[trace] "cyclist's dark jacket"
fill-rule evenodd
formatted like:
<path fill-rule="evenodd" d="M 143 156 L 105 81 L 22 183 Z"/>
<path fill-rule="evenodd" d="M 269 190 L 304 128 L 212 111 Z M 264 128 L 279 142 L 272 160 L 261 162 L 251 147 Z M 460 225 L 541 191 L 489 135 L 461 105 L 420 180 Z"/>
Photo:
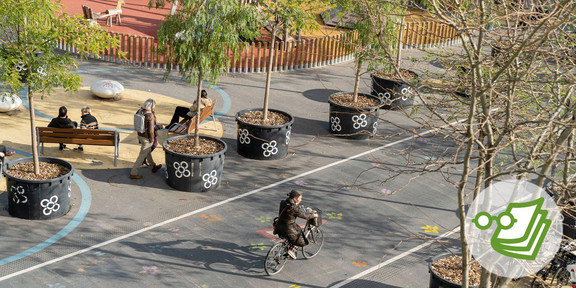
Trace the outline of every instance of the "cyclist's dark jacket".
<path fill-rule="evenodd" d="M 275 228 L 275 231 L 279 236 L 283 236 L 287 237 L 291 244 L 302 246 L 306 246 L 307 244 L 301 229 L 299 225 L 296 222 L 296 218 L 299 217 L 307 220 L 314 218 L 313 213 L 305 213 L 290 197 L 285 200 L 281 200 L 280 204 L 278 222 Z"/>

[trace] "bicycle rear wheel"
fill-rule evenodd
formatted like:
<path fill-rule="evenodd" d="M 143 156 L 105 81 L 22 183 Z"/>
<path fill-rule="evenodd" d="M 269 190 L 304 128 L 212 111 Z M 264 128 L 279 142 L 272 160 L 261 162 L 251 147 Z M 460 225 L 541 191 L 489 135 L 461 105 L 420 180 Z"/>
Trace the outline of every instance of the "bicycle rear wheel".
<path fill-rule="evenodd" d="M 302 252 L 304 257 L 308 259 L 313 257 L 317 255 L 323 246 L 324 241 L 324 237 L 323 232 L 319 227 L 313 227 L 309 232 L 307 236 L 307 237 L 309 244 L 306 246 L 302 247 Z"/>
<path fill-rule="evenodd" d="M 285 265 L 287 261 L 287 245 L 282 242 L 275 244 L 268 252 L 266 256 L 264 265 L 265 271 L 269 276 L 275 275 L 281 271 Z"/>

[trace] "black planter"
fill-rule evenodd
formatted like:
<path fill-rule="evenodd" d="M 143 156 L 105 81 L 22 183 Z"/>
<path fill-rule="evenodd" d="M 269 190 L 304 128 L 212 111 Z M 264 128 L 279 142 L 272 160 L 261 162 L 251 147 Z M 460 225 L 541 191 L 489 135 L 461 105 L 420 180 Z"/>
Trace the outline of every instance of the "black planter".
<path fill-rule="evenodd" d="M 289 117 L 289 121 L 282 125 L 272 126 L 254 125 L 240 120 L 240 116 L 251 111 L 262 111 L 262 109 L 246 109 L 236 113 L 236 120 L 238 124 L 237 133 L 237 149 L 239 154 L 247 158 L 261 160 L 274 160 L 283 158 L 287 155 L 289 145 L 292 126 L 294 119 L 290 114 L 279 110 L 269 109 L 269 111 L 283 114 Z"/>
<path fill-rule="evenodd" d="M 57 178 L 44 180 L 28 180 L 15 177 L 8 174 L 7 170 L 18 163 L 33 162 L 33 157 L 26 157 L 7 162 L 2 168 L 7 180 L 6 186 L 8 193 L 8 210 L 11 216 L 25 219 L 36 220 L 44 220 L 57 218 L 67 214 L 70 209 L 71 185 L 71 179 L 74 169 L 72 164 L 62 159 L 50 157 L 39 157 L 39 161 L 58 164 L 69 168 L 71 172 Z"/>
<path fill-rule="evenodd" d="M 409 108 L 413 105 L 414 99 L 414 88 L 402 81 L 398 81 L 380 77 L 373 74 L 371 74 L 372 82 L 372 95 L 377 96 L 384 102 L 383 109 L 392 110 L 401 110 Z"/>
<path fill-rule="evenodd" d="M 348 93 L 338 92 L 330 96 L 329 102 L 330 106 L 329 123 L 329 130 L 331 134 L 338 135 L 352 139 L 366 139 L 377 133 L 377 130 L 379 110 L 380 105 L 372 107 L 358 108 L 343 106 L 333 102 L 330 97 L 341 94 L 350 94 Z M 359 93 L 359 95 L 379 100 L 382 103 L 379 97 L 367 94 Z"/>
<path fill-rule="evenodd" d="M 463 286 L 461 284 L 452 282 L 443 278 L 436 274 L 432 267 L 432 264 L 441 259 L 451 256 L 455 255 L 451 253 L 445 253 L 437 256 L 433 258 L 431 262 L 428 265 L 430 277 L 429 286 L 429 288 L 459 288 Z M 478 288 L 475 286 L 468 286 L 471 288 Z"/>
<path fill-rule="evenodd" d="M 192 135 L 183 135 L 170 138 L 163 143 L 163 147 L 165 152 L 166 174 L 168 185 L 178 190 L 188 192 L 205 192 L 216 189 L 220 184 L 224 163 L 225 153 L 227 149 L 226 143 L 217 138 L 206 136 L 200 136 L 200 138 L 209 139 L 221 143 L 225 148 L 215 154 L 203 155 L 189 155 L 177 153 L 166 148 L 166 144 L 173 140 L 177 139 L 195 137 Z"/>
<path fill-rule="evenodd" d="M 572 205 L 568 204 L 564 209 L 561 209 L 561 213 L 563 217 L 563 235 L 572 239 L 576 239 L 576 207 Z M 555 189 L 552 187 L 552 183 L 548 180 L 544 185 L 548 194 L 556 201 L 558 201 L 559 196 Z"/>

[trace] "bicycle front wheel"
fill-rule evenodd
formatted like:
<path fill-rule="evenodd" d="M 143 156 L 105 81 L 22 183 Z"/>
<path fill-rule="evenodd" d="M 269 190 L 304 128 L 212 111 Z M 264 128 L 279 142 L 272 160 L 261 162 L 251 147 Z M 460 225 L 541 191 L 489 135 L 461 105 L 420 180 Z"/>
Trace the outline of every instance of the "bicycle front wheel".
<path fill-rule="evenodd" d="M 276 243 L 268 252 L 266 256 L 264 265 L 265 271 L 269 276 L 275 275 L 281 271 L 285 265 L 287 261 L 287 244 L 280 242 L 282 243 Z"/>
<path fill-rule="evenodd" d="M 302 247 L 302 252 L 304 257 L 308 259 L 313 257 L 317 255 L 320 251 L 323 246 L 324 241 L 324 237 L 323 232 L 319 227 L 312 227 L 308 232 L 307 237 L 309 244 L 306 246 Z"/>
<path fill-rule="evenodd" d="M 562 287 L 566 286 L 570 287 L 570 276 L 569 272 L 565 267 L 561 267 L 556 273 L 552 279 L 550 287 Z"/>

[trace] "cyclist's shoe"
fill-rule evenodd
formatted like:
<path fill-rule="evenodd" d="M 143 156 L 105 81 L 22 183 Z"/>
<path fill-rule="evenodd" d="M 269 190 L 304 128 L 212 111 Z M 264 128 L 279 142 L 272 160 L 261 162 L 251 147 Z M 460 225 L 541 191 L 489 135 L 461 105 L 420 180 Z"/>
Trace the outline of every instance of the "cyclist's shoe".
<path fill-rule="evenodd" d="M 291 249 L 287 251 L 288 256 L 292 259 L 294 260 L 298 258 L 297 257 L 295 251 L 292 249 Z"/>

